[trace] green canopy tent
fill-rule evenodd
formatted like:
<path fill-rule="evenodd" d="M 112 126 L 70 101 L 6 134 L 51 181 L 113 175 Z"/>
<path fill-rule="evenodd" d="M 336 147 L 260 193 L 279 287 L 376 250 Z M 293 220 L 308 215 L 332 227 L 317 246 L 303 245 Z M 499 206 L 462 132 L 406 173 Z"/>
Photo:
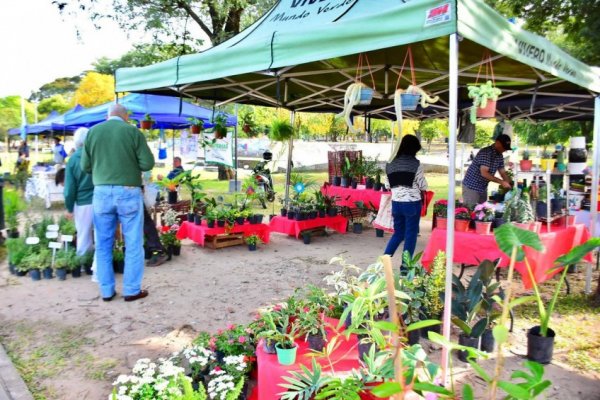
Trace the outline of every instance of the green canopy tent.
<path fill-rule="evenodd" d="M 179 95 L 216 100 L 220 105 L 231 102 L 282 107 L 294 111 L 342 111 L 346 87 L 358 79 L 375 89 L 374 98 L 369 105 L 355 107 L 354 112 L 395 120 L 393 101 L 395 88 L 405 88 L 412 83 L 411 71 L 418 86 L 441 98 L 436 104 L 405 114 L 413 118 L 438 117 L 449 118 L 449 165 L 456 165 L 457 111 L 470 105 L 465 88 L 477 80 L 490 79 L 480 69 L 491 61 L 496 85 L 504 91 L 498 102 L 497 115 L 507 119 L 524 118 L 564 120 L 595 117 L 594 140 L 592 204 L 597 204 L 600 127 L 600 77 L 595 70 L 575 59 L 545 39 L 528 32 L 511 23 L 480 0 L 327 0 L 281 0 L 267 13 L 247 29 L 229 40 L 199 54 L 187 55 L 147 67 L 118 69 L 116 73 L 116 90 Z M 447 229 L 447 269 L 446 292 L 450 294 L 454 236 L 454 229 Z M 454 225 L 455 178 L 449 173 L 449 227 Z M 443 335 L 450 335 L 450 296 L 446 296 Z M 413 54 L 413 68 L 405 63 L 408 46 Z M 446 370 L 449 355 L 445 351 L 442 363 Z M 596 209 L 592 213 L 592 225 L 596 220 Z"/>

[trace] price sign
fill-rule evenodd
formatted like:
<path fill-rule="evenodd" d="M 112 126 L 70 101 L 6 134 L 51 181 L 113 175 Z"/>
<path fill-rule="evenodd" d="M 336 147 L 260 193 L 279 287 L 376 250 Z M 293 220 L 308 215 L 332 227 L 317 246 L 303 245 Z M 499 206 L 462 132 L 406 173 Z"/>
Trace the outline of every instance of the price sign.
<path fill-rule="evenodd" d="M 40 240 L 38 237 L 27 237 L 25 243 L 28 245 L 35 245 L 39 244 Z"/>
<path fill-rule="evenodd" d="M 50 239 L 54 239 L 58 238 L 58 232 L 54 231 L 50 231 L 46 232 L 46 238 Z"/>
<path fill-rule="evenodd" d="M 50 232 L 58 232 L 59 230 L 59 225 L 53 224 L 55 225 L 48 225 L 47 230 Z"/>
<path fill-rule="evenodd" d="M 72 242 L 74 238 L 73 235 L 61 235 L 61 240 L 64 242 Z"/>
<path fill-rule="evenodd" d="M 54 249 L 61 249 L 62 245 L 60 242 L 50 242 L 49 244 L 49 248 Z"/>

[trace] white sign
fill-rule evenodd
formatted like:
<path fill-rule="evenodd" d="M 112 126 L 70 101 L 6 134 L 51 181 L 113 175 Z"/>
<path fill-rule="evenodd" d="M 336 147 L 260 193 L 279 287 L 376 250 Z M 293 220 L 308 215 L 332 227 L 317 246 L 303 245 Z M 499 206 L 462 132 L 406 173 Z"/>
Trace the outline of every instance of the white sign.
<path fill-rule="evenodd" d="M 54 239 L 59 237 L 58 232 L 52 231 L 48 231 L 50 232 L 46 232 L 46 238 L 50 239 Z"/>
<path fill-rule="evenodd" d="M 61 240 L 64 242 L 72 242 L 74 238 L 73 235 L 61 235 Z"/>
<path fill-rule="evenodd" d="M 62 243 L 58 242 L 50 242 L 48 247 L 52 249 L 61 249 L 62 247 Z"/>
<path fill-rule="evenodd" d="M 451 3 L 447 3 L 430 9 L 426 11 L 426 19 L 424 25 L 425 27 L 435 25 L 441 23 L 447 22 L 451 20 Z"/>
<path fill-rule="evenodd" d="M 47 230 L 50 232 L 58 232 L 59 230 L 59 225 L 48 225 Z"/>
<path fill-rule="evenodd" d="M 214 134 L 205 134 L 204 137 L 207 143 L 205 147 L 205 163 L 218 164 L 233 167 L 233 160 L 232 141 L 230 135 L 222 139 L 217 139 L 212 142 L 214 138 Z"/>
<path fill-rule="evenodd" d="M 40 240 L 38 237 L 28 237 L 25 242 L 26 242 L 27 245 L 35 245 L 39 244 Z"/>

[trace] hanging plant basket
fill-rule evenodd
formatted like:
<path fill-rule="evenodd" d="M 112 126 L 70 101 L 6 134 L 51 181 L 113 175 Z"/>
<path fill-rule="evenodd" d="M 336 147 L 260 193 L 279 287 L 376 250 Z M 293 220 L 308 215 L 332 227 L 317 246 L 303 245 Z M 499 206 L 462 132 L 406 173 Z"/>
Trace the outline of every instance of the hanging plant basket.
<path fill-rule="evenodd" d="M 243 132 L 246 133 L 246 134 L 251 132 L 251 126 L 248 124 L 244 124 L 242 127 Z"/>
<path fill-rule="evenodd" d="M 144 130 L 152 129 L 154 121 L 142 120 L 140 122 L 140 129 L 146 129 Z"/>
<path fill-rule="evenodd" d="M 373 97 L 374 92 L 373 89 L 365 86 L 364 86 L 360 88 L 360 96 L 359 100 L 358 105 L 370 105 Z"/>
<path fill-rule="evenodd" d="M 272 124 L 270 134 L 270 138 L 275 141 L 283 142 L 288 140 L 294 136 L 294 128 L 288 121 L 280 119 L 281 120 L 275 120 Z"/>
<path fill-rule="evenodd" d="M 477 118 L 493 118 L 495 117 L 497 101 L 495 100 L 489 100 L 488 99 L 487 104 L 484 108 L 478 107 L 477 110 Z"/>
<path fill-rule="evenodd" d="M 421 97 L 420 94 L 415 94 L 405 93 L 401 95 L 402 109 L 405 111 L 415 111 L 419 103 Z"/>
<path fill-rule="evenodd" d="M 201 127 L 198 125 L 191 125 L 190 128 L 191 133 L 194 134 L 199 134 L 201 131 Z"/>

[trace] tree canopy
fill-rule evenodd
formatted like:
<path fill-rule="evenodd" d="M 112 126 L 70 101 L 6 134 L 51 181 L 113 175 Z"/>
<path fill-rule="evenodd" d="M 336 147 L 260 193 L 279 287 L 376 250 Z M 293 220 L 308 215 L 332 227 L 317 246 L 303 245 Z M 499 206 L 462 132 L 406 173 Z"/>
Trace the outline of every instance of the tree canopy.
<path fill-rule="evenodd" d="M 116 69 L 126 67 L 139 67 L 148 65 L 167 60 L 183 54 L 187 54 L 193 52 L 192 46 L 182 45 L 174 43 L 162 44 L 153 44 L 136 44 L 133 49 L 129 51 L 120 57 L 115 59 L 110 59 L 106 57 L 102 57 L 92 64 L 95 71 L 102 74 L 113 75 Z"/>
<path fill-rule="evenodd" d="M 38 91 L 32 93 L 29 99 L 31 101 L 41 101 L 42 99 L 49 98 L 55 95 L 62 95 L 67 101 L 71 100 L 81 80 L 81 76 L 74 76 L 72 77 L 64 77 L 58 78 L 51 82 L 47 83 L 40 87 Z"/>
<path fill-rule="evenodd" d="M 9 97 L 0 98 L 0 140 L 4 140 L 6 136 L 8 129 L 14 128 L 19 126 L 22 124 L 21 117 L 21 96 L 7 96 Z M 25 103 L 25 111 L 27 122 L 28 124 L 34 123 L 35 109 L 34 105 L 27 101 Z"/>
<path fill-rule="evenodd" d="M 105 103 L 114 100 L 114 79 L 112 75 L 106 75 L 95 72 L 88 72 L 82 80 L 74 95 L 74 104 L 78 104 L 87 107 L 91 107 Z"/>

